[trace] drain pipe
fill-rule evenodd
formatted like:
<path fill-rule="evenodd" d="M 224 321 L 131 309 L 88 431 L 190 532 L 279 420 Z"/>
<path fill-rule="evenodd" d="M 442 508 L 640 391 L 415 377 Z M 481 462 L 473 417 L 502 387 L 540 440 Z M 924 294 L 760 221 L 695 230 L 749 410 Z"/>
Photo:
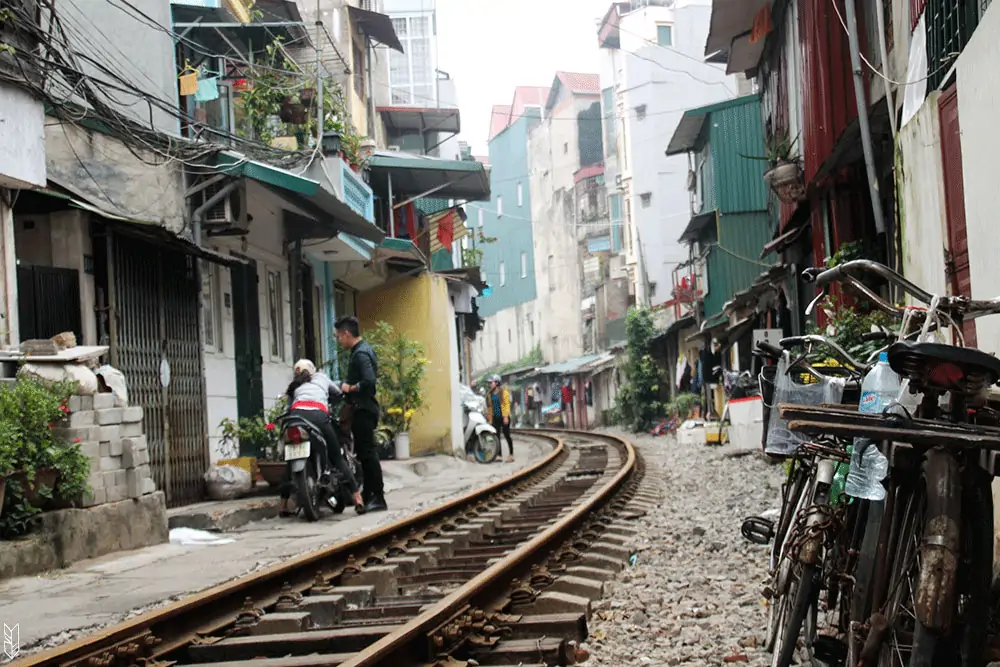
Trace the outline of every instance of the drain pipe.
<path fill-rule="evenodd" d="M 193 240 L 196 246 L 201 247 L 201 242 L 202 222 L 203 214 L 209 209 L 217 204 L 230 194 L 240 185 L 240 181 L 232 181 L 195 209 L 192 214 L 192 230 Z"/>
<path fill-rule="evenodd" d="M 887 232 L 883 215 L 874 163 L 872 143 L 864 85 L 864 79 L 861 65 L 855 0 L 845 0 L 846 14 L 851 62 L 854 79 L 854 86 L 863 153 L 866 167 L 873 213 L 877 232 L 881 234 Z"/>

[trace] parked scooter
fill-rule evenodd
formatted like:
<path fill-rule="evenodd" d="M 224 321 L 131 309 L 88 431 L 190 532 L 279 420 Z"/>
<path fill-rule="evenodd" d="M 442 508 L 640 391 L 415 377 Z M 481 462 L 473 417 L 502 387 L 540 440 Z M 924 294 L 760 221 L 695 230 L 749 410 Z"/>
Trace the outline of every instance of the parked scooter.
<path fill-rule="evenodd" d="M 485 399 L 475 394 L 470 388 L 463 386 L 462 391 L 463 417 L 463 430 L 466 453 L 474 457 L 480 463 L 492 463 L 499 456 L 501 449 L 499 437 L 496 430 L 487 420 L 485 416 Z"/>
<path fill-rule="evenodd" d="M 338 515 L 354 501 L 339 470 L 332 469 L 328 480 L 321 480 L 323 456 L 327 444 L 320 430 L 310 422 L 294 414 L 287 413 L 278 418 L 286 464 L 290 469 L 290 476 L 294 487 L 296 503 L 309 521 L 317 521 L 320 516 L 320 509 L 325 502 Z M 362 480 L 360 465 L 355 453 L 349 426 L 335 418 L 334 427 L 338 434 L 343 454 L 358 483 Z M 334 406 L 330 406 L 330 415 L 335 414 Z"/>

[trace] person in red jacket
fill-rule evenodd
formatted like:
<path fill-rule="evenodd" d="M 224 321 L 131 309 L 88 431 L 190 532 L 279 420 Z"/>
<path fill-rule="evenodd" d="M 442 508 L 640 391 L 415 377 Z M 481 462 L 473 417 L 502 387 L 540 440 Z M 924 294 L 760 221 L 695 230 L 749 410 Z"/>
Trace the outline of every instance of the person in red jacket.
<path fill-rule="evenodd" d="M 566 379 L 561 389 L 562 408 L 564 417 L 564 421 L 567 428 L 575 428 L 575 417 L 573 408 L 574 392 L 570 380 Z"/>

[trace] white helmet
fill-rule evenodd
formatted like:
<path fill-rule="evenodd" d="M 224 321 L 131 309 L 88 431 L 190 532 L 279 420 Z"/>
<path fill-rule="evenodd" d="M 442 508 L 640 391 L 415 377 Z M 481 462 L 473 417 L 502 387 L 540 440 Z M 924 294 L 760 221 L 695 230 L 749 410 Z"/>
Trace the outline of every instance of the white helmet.
<path fill-rule="evenodd" d="M 300 359 L 295 363 L 294 372 L 297 375 L 304 371 L 308 372 L 310 376 L 315 374 L 317 370 L 313 362 L 307 359 Z"/>

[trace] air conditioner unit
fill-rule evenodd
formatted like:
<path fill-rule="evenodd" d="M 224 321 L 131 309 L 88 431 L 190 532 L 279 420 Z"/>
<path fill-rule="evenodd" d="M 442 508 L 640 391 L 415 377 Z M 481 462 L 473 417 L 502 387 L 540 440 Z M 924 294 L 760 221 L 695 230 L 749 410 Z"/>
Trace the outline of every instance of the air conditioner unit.
<path fill-rule="evenodd" d="M 399 152 L 401 151 L 401 147 L 397 145 L 389 145 L 391 146 L 387 146 L 386 150 L 395 152 Z"/>
<path fill-rule="evenodd" d="M 249 223 L 250 219 L 247 213 L 246 186 L 242 184 L 221 201 L 218 202 L 202 214 L 202 227 L 207 236 L 245 236 L 249 231 Z M 202 205 L 225 187 L 227 183 L 219 182 L 206 188 L 200 192 L 200 196 L 196 200 L 196 206 Z"/>

